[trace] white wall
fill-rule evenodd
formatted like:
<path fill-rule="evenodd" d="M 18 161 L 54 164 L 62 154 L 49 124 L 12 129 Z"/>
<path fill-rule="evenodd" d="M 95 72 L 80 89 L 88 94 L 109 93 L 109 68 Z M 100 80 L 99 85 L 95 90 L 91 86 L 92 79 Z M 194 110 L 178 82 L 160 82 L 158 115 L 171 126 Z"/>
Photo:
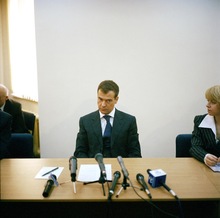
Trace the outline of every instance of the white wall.
<path fill-rule="evenodd" d="M 37 51 L 39 90 L 39 109 L 41 157 L 70 157 L 75 149 L 75 141 L 78 130 L 79 117 L 97 109 L 96 100 L 96 90 L 99 83 L 105 79 L 112 79 L 120 85 L 120 97 L 117 108 L 136 116 L 138 124 L 143 157 L 175 157 L 175 136 L 180 133 L 191 133 L 193 126 L 193 119 L 196 114 L 206 113 L 204 93 L 206 89 L 215 84 L 219 84 L 220 54 L 220 46 L 219 41 L 220 37 L 219 20 L 220 1 L 212 0 L 107 0 L 35 0 Z"/>

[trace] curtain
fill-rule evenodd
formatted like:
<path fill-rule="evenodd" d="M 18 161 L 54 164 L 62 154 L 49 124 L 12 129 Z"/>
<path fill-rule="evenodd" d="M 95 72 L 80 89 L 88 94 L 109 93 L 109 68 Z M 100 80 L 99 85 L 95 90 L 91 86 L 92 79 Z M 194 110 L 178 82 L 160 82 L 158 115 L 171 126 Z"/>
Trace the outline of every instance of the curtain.
<path fill-rule="evenodd" d="M 38 101 L 38 95 L 37 72 L 36 49 L 35 30 L 34 7 L 34 0 L 8 0 L 8 18 L 9 40 L 10 60 L 11 76 L 11 80 L 12 94 L 15 96 L 35 101 Z"/>

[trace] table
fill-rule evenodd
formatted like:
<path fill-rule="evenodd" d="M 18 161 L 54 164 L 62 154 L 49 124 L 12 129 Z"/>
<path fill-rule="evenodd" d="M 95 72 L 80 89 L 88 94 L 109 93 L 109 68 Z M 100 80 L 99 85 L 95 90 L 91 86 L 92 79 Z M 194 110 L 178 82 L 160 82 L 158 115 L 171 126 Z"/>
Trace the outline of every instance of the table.
<path fill-rule="evenodd" d="M 43 166 L 54 166 L 65 167 L 58 180 L 60 184 L 70 180 L 69 162 L 69 158 L 57 158 L 47 159 L 41 158 L 39 159 L 5 159 L 1 160 L 1 202 L 64 202 L 68 203 L 93 202 L 99 205 L 108 201 L 106 196 L 103 195 L 101 183 L 96 183 L 85 185 L 80 182 L 76 182 L 77 193 L 73 193 L 73 187 L 71 181 L 54 188 L 52 193 L 48 198 L 44 198 L 42 194 L 46 180 L 41 180 L 33 178 Z M 173 189 L 178 196 L 181 202 L 219 202 L 220 198 L 220 173 L 213 172 L 206 166 L 193 158 L 123 158 L 124 163 L 129 173 L 129 177 L 138 194 L 148 201 L 149 199 L 145 192 L 141 191 L 136 178 L 137 173 L 143 174 L 147 182 L 148 177 L 146 169 L 161 169 L 167 173 L 166 184 Z M 117 203 L 124 202 L 131 203 L 144 202 L 134 191 L 132 187 L 128 187 L 121 192 L 118 198 L 112 195 L 112 202 Z M 152 195 L 152 202 L 161 202 L 161 206 L 165 202 L 175 202 L 174 197 L 162 187 L 156 188 L 152 188 L 149 184 L 149 188 Z M 104 158 L 104 163 L 112 165 L 112 174 L 116 171 L 122 171 L 116 158 Z M 78 166 L 77 174 L 81 164 L 97 164 L 96 159 L 82 159 L 77 160 Z M 121 187 L 120 184 L 116 186 L 115 192 L 117 193 Z M 104 186 L 108 196 L 107 182 Z M 215 209 L 219 211 L 219 205 L 214 205 Z M 121 184 L 123 180 L 123 173 L 119 181 Z"/>

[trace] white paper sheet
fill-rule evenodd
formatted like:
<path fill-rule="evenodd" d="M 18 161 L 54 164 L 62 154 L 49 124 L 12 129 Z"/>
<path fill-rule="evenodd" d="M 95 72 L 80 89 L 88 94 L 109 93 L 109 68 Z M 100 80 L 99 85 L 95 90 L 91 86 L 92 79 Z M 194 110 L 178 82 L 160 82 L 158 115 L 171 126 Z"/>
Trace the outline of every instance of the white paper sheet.
<path fill-rule="evenodd" d="M 36 174 L 35 179 L 48 179 L 50 175 L 50 173 L 44 176 L 42 175 L 56 168 L 56 166 L 54 167 L 42 167 L 38 173 Z M 58 167 L 58 169 L 54 170 L 56 171 L 50 172 L 55 175 L 56 175 L 57 179 L 58 179 L 58 178 L 62 172 L 64 168 L 65 167 Z"/>
<path fill-rule="evenodd" d="M 98 181 L 100 177 L 100 169 L 98 164 L 81 164 L 78 176 L 77 181 L 83 182 L 87 182 Z M 107 177 L 106 179 L 108 180 L 112 180 L 112 173 L 111 164 L 105 164 L 106 173 Z"/>
<path fill-rule="evenodd" d="M 220 163 L 219 163 L 214 166 L 208 166 L 215 172 L 220 172 Z"/>

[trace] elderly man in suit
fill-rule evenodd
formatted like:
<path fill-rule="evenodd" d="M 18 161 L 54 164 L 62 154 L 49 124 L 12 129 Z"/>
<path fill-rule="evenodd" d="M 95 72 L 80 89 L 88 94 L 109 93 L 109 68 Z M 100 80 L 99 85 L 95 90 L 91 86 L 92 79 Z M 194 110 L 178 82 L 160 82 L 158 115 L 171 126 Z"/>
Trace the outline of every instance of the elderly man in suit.
<path fill-rule="evenodd" d="M 3 111 L 8 113 L 13 117 L 12 122 L 12 133 L 29 133 L 28 129 L 27 129 L 25 124 L 23 115 L 22 110 L 21 104 L 11 99 L 9 99 L 8 89 L 2 84 L 0 84 L 0 109 Z"/>
<path fill-rule="evenodd" d="M 11 132 L 12 116 L 9 114 L 0 110 L 0 159 L 9 157 L 9 152 L 8 147 L 10 143 L 11 136 Z"/>
<path fill-rule="evenodd" d="M 98 105 L 98 110 L 84 116 L 80 118 L 79 123 L 79 131 L 77 135 L 76 144 L 76 148 L 74 154 L 74 156 L 81 158 L 92 158 L 98 153 L 102 153 L 104 157 L 115 157 L 119 156 L 126 157 L 141 157 L 141 150 L 139 140 L 139 136 L 137 130 L 136 118 L 133 116 L 125 113 L 116 109 L 115 106 L 119 98 L 119 87 L 114 81 L 110 80 L 105 80 L 99 84 L 97 91 Z"/>

